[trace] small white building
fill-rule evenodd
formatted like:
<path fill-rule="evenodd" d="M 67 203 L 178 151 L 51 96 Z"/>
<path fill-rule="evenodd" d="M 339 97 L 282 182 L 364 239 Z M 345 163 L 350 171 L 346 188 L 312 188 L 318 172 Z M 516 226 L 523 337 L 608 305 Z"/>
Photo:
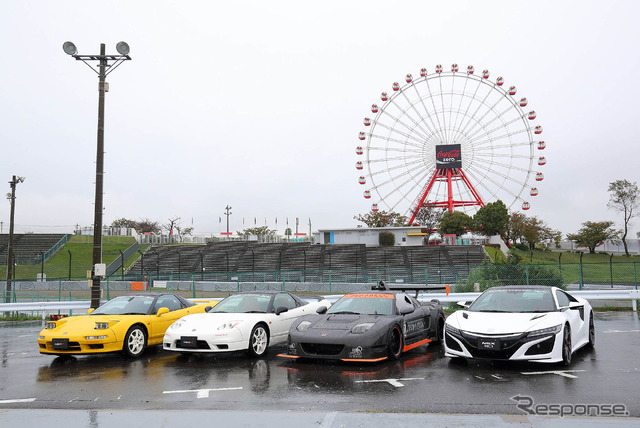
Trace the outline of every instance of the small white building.
<path fill-rule="evenodd" d="M 443 237 L 437 232 L 428 233 L 428 229 L 420 226 L 402 226 L 398 227 L 380 227 L 374 228 L 362 227 L 338 229 L 320 229 L 313 234 L 315 244 L 363 244 L 369 246 L 379 246 L 379 232 L 389 232 L 394 234 L 395 238 L 395 246 L 418 246 L 427 245 L 426 240 L 428 235 L 431 244 L 443 243 L 447 245 L 480 245 L 488 243 L 488 238 L 484 236 L 479 236 L 468 233 L 457 237 L 446 235 Z"/>
<path fill-rule="evenodd" d="M 418 246 L 423 245 L 428 234 L 425 228 L 418 226 L 409 226 L 405 227 L 384 227 L 372 228 L 362 227 L 338 229 L 320 229 L 314 233 L 314 242 L 317 244 L 364 244 L 368 246 L 379 246 L 379 232 L 389 232 L 395 234 L 395 245 L 405 245 Z M 435 236 L 432 232 L 431 237 Z"/>
<path fill-rule="evenodd" d="M 442 241 L 442 237 L 436 232 L 429 234 L 426 228 L 419 226 L 402 226 L 400 227 L 384 227 L 372 228 L 362 227 L 338 229 L 320 229 L 314 233 L 314 242 L 317 244 L 364 244 L 368 246 L 379 246 L 379 232 L 389 232 L 395 234 L 395 246 L 419 246 L 426 245 L 426 241 L 428 234 L 431 243 Z M 445 237 L 448 245 L 467 245 L 471 244 L 476 245 L 486 243 L 486 237 L 475 237 L 470 234 L 466 234 L 461 237 Z"/>

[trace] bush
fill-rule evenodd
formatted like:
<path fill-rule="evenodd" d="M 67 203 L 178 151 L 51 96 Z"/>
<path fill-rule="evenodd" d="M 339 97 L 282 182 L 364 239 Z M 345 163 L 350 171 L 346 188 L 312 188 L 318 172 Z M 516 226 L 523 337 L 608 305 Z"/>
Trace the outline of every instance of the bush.
<path fill-rule="evenodd" d="M 389 232 L 380 232 L 379 235 L 379 244 L 385 246 L 393 246 L 395 243 L 395 236 L 393 233 Z"/>
<path fill-rule="evenodd" d="M 498 265 L 482 265 L 477 267 L 477 281 L 480 286 L 480 292 L 495 286 L 518 285 L 536 285 L 555 286 L 564 289 L 566 288 L 560 271 L 557 266 L 532 264 L 500 264 Z M 456 292 L 472 292 L 474 283 L 476 282 L 476 275 L 472 273 L 467 279 L 465 283 L 456 286 Z"/>

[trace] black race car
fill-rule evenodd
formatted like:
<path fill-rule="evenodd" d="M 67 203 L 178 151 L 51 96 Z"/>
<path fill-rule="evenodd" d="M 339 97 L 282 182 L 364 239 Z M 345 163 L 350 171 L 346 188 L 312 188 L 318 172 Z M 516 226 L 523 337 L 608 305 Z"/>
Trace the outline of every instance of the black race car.
<path fill-rule="evenodd" d="M 415 298 L 401 291 L 383 291 L 350 293 L 341 298 L 328 309 L 322 307 L 318 309 L 318 314 L 303 316 L 292 324 L 289 332 L 287 354 L 280 354 L 281 357 L 296 358 L 331 359 L 347 361 L 372 362 L 399 358 L 402 353 L 430 342 L 438 342 L 442 341 L 445 318 L 441 306 L 437 300 L 421 303 Z"/>

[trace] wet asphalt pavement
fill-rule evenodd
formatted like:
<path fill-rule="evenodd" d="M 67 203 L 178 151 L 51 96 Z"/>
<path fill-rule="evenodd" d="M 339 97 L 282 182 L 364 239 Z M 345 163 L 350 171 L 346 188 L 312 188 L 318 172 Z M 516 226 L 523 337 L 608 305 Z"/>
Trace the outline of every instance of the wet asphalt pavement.
<path fill-rule="evenodd" d="M 640 321 L 632 312 L 607 312 L 596 314 L 597 341 L 595 350 L 582 350 L 575 354 L 571 366 L 565 369 L 555 365 L 494 362 L 485 361 L 461 363 L 445 358 L 443 347 L 427 345 L 406 353 L 400 360 L 365 365 L 330 362 L 301 362 L 278 358 L 277 354 L 284 351 L 283 347 L 271 348 L 265 358 L 253 359 L 242 353 L 182 357 L 155 347 L 138 360 L 127 360 L 119 354 L 62 359 L 39 354 L 36 339 L 40 326 L 39 321 L 0 325 L 0 422 L 7 417 L 22 417 L 19 410 L 6 413 L 3 409 L 80 409 L 116 419 L 127 412 L 158 410 L 169 412 L 182 410 L 197 411 L 213 410 L 244 415 L 271 412 L 311 416 L 316 426 L 332 413 L 337 420 L 354 412 L 365 412 L 371 417 L 392 412 L 450 414 L 512 415 L 527 418 L 526 405 L 532 401 L 539 411 L 539 416 L 545 416 L 545 405 L 564 405 L 565 409 L 580 412 L 580 405 L 601 404 L 610 409 L 616 404 L 629 416 L 640 418 Z M 90 413 L 84 426 L 91 426 Z M 612 423 L 622 418 L 606 418 Z M 35 419 L 39 412 L 30 413 Z"/>

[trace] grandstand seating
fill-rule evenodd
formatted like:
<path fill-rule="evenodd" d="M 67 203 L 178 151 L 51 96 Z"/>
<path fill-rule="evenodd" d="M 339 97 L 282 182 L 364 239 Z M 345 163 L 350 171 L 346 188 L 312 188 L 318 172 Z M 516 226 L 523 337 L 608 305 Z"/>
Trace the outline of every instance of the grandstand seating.
<path fill-rule="evenodd" d="M 132 273 L 141 272 L 143 263 L 145 272 L 167 274 L 251 272 L 301 271 L 307 272 L 311 280 L 325 270 L 338 271 L 344 269 L 403 269 L 407 274 L 418 268 L 431 267 L 438 267 L 437 272 L 449 272 L 445 268 L 467 269 L 482 263 L 485 257 L 484 249 L 479 245 L 459 246 L 384 246 L 368 247 L 363 244 L 340 245 L 336 244 L 319 245 L 307 243 L 260 243 L 253 241 L 224 241 L 200 245 L 161 245 L 152 247 L 128 270 Z"/>
<path fill-rule="evenodd" d="M 65 237 L 65 234 L 13 234 L 13 248 L 14 260 L 19 264 L 36 264 L 41 262 L 41 254 L 47 253 L 50 250 L 61 240 Z M 0 262 L 6 263 L 8 252 L 9 234 L 2 234 L 0 237 Z"/>

